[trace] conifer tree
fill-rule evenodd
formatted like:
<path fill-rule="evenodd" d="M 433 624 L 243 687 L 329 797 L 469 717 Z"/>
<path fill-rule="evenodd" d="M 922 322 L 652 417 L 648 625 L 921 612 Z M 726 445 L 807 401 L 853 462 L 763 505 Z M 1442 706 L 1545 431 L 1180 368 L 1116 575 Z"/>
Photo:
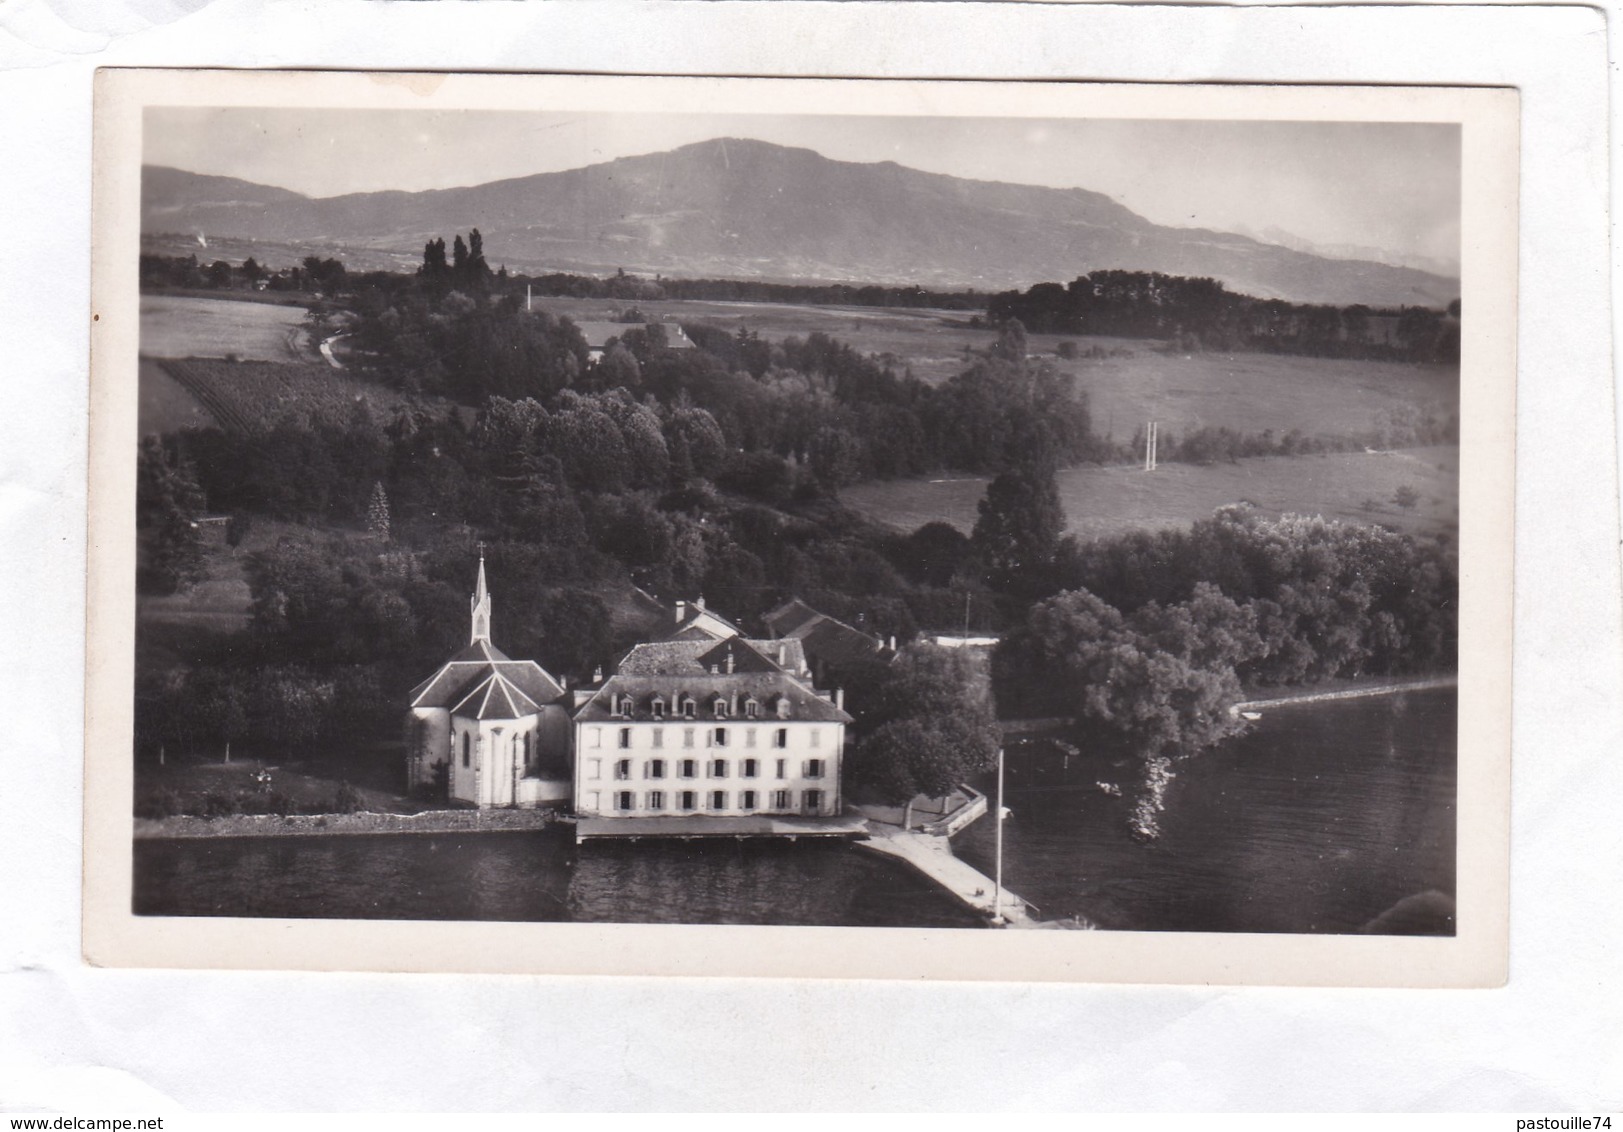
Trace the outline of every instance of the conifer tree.
<path fill-rule="evenodd" d="M 387 495 L 380 480 L 374 484 L 367 510 L 367 529 L 370 534 L 384 541 L 388 541 L 390 537 L 390 510 Z"/>

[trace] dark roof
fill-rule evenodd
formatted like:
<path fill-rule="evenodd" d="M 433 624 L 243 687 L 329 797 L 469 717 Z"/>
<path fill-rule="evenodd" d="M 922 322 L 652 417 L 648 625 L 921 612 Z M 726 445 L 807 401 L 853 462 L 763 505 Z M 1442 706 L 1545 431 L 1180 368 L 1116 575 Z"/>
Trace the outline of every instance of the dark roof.
<path fill-rule="evenodd" d="M 540 710 L 540 705 L 496 671 L 492 673 L 470 691 L 452 710 L 453 714 L 479 719 L 512 719 L 534 714 Z"/>
<path fill-rule="evenodd" d="M 799 638 L 807 654 L 815 659 L 835 665 L 857 662 L 879 656 L 885 647 L 878 639 L 835 620 L 826 617 L 814 625 Z"/>
<path fill-rule="evenodd" d="M 410 692 L 410 706 L 414 708 L 443 708 L 478 718 L 509 718 L 539 710 L 539 705 L 554 703 L 564 696 L 564 689 L 534 661 L 514 661 L 487 642 L 479 641 L 469 645 L 455 655 L 432 676 Z M 497 677 L 501 692 L 487 694 L 475 710 L 469 707 L 476 692 L 487 687 Z M 478 711 L 503 711 L 503 705 L 514 710 L 514 716 L 478 715 Z M 519 712 L 525 702 L 531 706 Z"/>
<path fill-rule="evenodd" d="M 786 637 L 796 635 L 796 631 L 811 622 L 821 619 L 823 615 L 796 597 L 763 615 L 763 621 L 774 634 Z"/>
<path fill-rule="evenodd" d="M 776 718 L 779 700 L 788 699 L 791 719 L 849 722 L 851 717 L 817 694 L 804 674 L 804 658 L 797 641 L 750 640 L 736 636 L 719 642 L 709 638 L 645 643 L 633 647 L 620 662 L 616 674 L 585 698 L 577 692 L 576 720 L 653 719 L 652 704 L 656 696 L 664 700 L 667 718 L 675 715 L 678 698 L 685 694 L 697 702 L 698 718 L 716 719 L 711 703 L 719 695 L 728 701 L 728 719 L 746 718 L 744 704 L 752 696 L 761 706 L 761 720 Z M 616 716 L 613 709 L 617 698 L 630 694 L 634 707 L 630 716 Z M 726 673 L 726 657 L 730 651 L 734 659 L 734 672 Z M 781 668 L 774 659 L 781 649 L 787 663 Z"/>
<path fill-rule="evenodd" d="M 882 655 L 886 648 L 878 638 L 819 612 L 798 599 L 792 599 L 765 615 L 763 619 L 772 632 L 802 642 L 807 656 L 814 660 L 837 665 L 852 663 Z"/>
<path fill-rule="evenodd" d="M 782 671 L 792 675 L 805 670 L 804 654 L 798 641 L 749 639 L 734 637 L 719 641 L 712 637 L 700 635 L 695 637 L 640 644 L 633 647 L 621 660 L 616 669 L 618 675 L 684 674 L 689 675 L 708 675 L 713 665 L 720 674 L 726 674 L 726 655 L 730 648 L 734 655 L 735 671 Z M 781 666 L 777 659 L 780 654 L 784 657 Z"/>
<path fill-rule="evenodd" d="M 676 716 L 675 703 L 684 692 L 696 701 L 696 718 L 707 721 L 724 718 L 729 721 L 745 719 L 744 701 L 752 696 L 761 706 L 760 722 L 769 723 L 778 717 L 775 705 L 783 698 L 790 704 L 789 720 L 851 723 L 848 714 L 787 673 L 775 669 L 768 672 L 754 672 L 717 675 L 703 673 L 614 675 L 574 714 L 577 722 L 622 720 L 644 721 L 653 719 L 651 705 L 656 696 L 665 699 L 667 720 Z M 613 709 L 616 699 L 629 694 L 634 707 L 630 715 L 616 715 Z M 713 700 L 719 695 L 729 702 L 729 715 L 718 718 L 711 709 Z"/>
<path fill-rule="evenodd" d="M 712 640 L 727 636 L 741 636 L 742 632 L 737 625 L 713 610 L 702 608 L 690 603 L 682 620 L 676 623 L 676 627 L 666 640 L 695 639 L 697 634 L 703 634 Z M 714 620 L 726 631 L 721 636 L 697 624 L 702 620 Z"/>

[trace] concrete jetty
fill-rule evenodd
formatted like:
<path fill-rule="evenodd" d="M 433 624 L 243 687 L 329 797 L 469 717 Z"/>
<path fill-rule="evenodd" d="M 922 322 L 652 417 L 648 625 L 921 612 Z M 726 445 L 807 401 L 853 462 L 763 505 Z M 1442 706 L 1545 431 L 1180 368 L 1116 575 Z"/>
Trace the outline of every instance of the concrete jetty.
<path fill-rule="evenodd" d="M 854 842 L 859 847 L 902 860 L 967 907 L 989 917 L 995 914 L 993 881 L 953 855 L 948 837 L 904 829 L 888 822 L 869 819 L 868 824 L 869 840 Z M 1030 928 L 1039 926 L 1029 903 L 1005 887 L 1002 892 L 1002 913 L 1009 927 Z"/>

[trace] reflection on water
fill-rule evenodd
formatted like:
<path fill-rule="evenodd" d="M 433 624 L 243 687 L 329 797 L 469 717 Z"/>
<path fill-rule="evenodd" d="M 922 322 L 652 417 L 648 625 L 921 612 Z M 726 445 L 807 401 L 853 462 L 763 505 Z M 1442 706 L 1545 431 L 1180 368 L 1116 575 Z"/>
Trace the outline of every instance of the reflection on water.
<path fill-rule="evenodd" d="M 138 841 L 135 845 L 135 910 L 138 914 L 412 919 L 977 927 L 977 919 L 901 865 L 844 845 L 817 843 L 593 843 L 577 848 L 567 827 L 536 832 L 364 835 Z"/>
<path fill-rule="evenodd" d="M 1005 828 L 1005 882 L 1052 919 L 1075 915 L 1112 929 L 1272 932 L 1351 932 L 1389 912 L 1377 931 L 1449 930 L 1455 875 L 1455 692 L 1433 692 L 1273 709 L 1247 734 L 1177 767 L 1155 842 L 1133 839 L 1127 818 L 1133 791 L 1116 798 L 1098 790 L 1095 781 L 1122 781 L 1132 770 L 1077 758 L 1065 786 L 1014 785 L 1007 798 L 1014 815 Z M 135 912 L 163 915 L 975 927 L 979 921 L 904 866 L 843 844 L 808 842 L 596 842 L 577 848 L 566 826 L 536 832 L 147 840 L 135 843 Z M 992 872 L 992 824 L 983 820 L 954 839 L 955 851 L 985 873 Z"/>
<path fill-rule="evenodd" d="M 1014 814 L 1005 827 L 1004 881 L 1051 918 L 1076 914 L 1109 929 L 1337 933 L 1357 931 L 1408 897 L 1404 912 L 1388 918 L 1379 930 L 1452 930 L 1451 901 L 1455 891 L 1455 691 L 1442 690 L 1272 709 L 1250 732 L 1176 767 L 1156 841 L 1134 839 L 1127 814 L 1132 796 L 1111 797 L 1093 783 L 1131 776 L 1131 768 L 1090 764 L 1085 751 L 1070 775 L 1077 786 L 1011 789 L 1005 802 Z M 982 821 L 954 839 L 955 852 L 985 872 L 993 867 L 993 825 Z"/>

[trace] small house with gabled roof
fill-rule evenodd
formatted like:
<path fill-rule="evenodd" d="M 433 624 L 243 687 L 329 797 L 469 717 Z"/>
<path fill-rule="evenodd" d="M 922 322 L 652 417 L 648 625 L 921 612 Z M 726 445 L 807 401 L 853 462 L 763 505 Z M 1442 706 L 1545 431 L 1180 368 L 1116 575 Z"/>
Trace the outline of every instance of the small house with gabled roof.
<path fill-rule="evenodd" d="M 821 683 L 859 680 L 867 664 L 890 661 L 895 655 L 894 637 L 888 642 L 820 612 L 795 597 L 766 614 L 761 618 L 774 638 L 793 642 L 802 649 L 815 680 Z"/>
<path fill-rule="evenodd" d="M 409 693 L 406 775 L 411 786 L 434 783 L 443 766 L 448 798 L 480 806 L 533 806 L 569 798 L 570 729 L 566 690 L 534 661 L 513 661 L 490 642 L 491 604 L 481 555 L 475 593 L 471 596 L 471 642 Z"/>

